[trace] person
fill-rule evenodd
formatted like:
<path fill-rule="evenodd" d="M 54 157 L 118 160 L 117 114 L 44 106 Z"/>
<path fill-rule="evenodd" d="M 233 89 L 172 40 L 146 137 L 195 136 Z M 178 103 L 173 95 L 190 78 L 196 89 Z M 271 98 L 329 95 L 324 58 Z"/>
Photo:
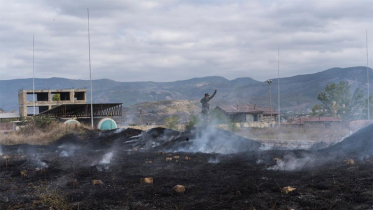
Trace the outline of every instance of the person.
<path fill-rule="evenodd" d="M 216 89 L 211 97 L 210 97 L 209 93 L 206 93 L 204 99 L 203 97 L 200 101 L 202 104 L 202 117 L 205 124 L 206 122 L 206 125 L 209 121 L 209 102 L 215 95 L 217 91 Z"/>

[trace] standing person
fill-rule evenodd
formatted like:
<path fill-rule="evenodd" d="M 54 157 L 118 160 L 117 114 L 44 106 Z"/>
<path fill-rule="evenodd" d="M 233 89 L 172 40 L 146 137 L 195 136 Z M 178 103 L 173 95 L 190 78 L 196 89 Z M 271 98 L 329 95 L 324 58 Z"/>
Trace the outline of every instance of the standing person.
<path fill-rule="evenodd" d="M 211 97 L 210 96 L 207 92 L 205 95 L 206 96 L 199 101 L 202 103 L 202 117 L 205 124 L 207 124 L 209 121 L 209 102 L 215 95 L 217 91 L 216 89 Z"/>

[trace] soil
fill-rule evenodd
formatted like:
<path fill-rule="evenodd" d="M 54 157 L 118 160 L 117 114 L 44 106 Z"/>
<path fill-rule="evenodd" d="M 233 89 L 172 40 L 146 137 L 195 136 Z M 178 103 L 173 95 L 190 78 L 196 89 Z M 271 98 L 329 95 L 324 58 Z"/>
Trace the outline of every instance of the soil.
<path fill-rule="evenodd" d="M 226 131 L 217 130 L 207 139 L 202 139 L 204 129 L 199 129 L 185 133 L 159 128 L 144 132 L 132 129 L 103 132 L 94 132 L 84 135 L 68 135 L 49 145 L 38 146 L 24 145 L 2 146 L 2 155 L 0 161 L 0 209 L 172 209 L 176 210 L 185 209 L 318 209 L 373 209 L 373 163 L 372 150 L 363 146 L 372 140 L 372 126 L 368 126 L 333 147 L 324 150 L 312 151 L 260 150 L 260 143 L 240 137 Z M 217 139 L 225 139 L 232 142 L 223 146 L 214 143 L 215 134 Z M 185 185 L 185 192 L 178 193 L 172 189 L 177 185 Z M 147 184 L 140 180 L 147 177 L 153 177 L 153 184 Z M 195 146 L 199 144 L 212 144 L 203 151 Z M 288 186 L 297 189 L 287 193 L 283 188 Z"/>

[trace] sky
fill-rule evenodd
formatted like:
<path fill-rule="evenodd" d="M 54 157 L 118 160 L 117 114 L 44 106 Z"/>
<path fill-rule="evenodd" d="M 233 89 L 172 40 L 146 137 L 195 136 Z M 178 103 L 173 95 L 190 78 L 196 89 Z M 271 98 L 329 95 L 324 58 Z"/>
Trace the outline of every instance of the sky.
<path fill-rule="evenodd" d="M 368 31 L 368 61 L 373 67 L 373 2 L 366 0 L 315 0 L 311 1 L 291 0 L 197 0 L 117 0 L 107 1 L 85 0 L 78 1 L 74 0 L 54 1 L 47 0 L 19 1 L 0 0 L 0 80 L 27 78 L 33 78 L 33 35 L 34 37 L 34 77 L 39 78 L 61 77 L 71 79 L 89 79 L 89 53 L 87 8 L 89 8 L 90 46 L 92 79 L 111 79 L 117 81 L 170 81 L 209 76 L 222 76 L 228 79 L 247 77 L 262 81 L 278 77 L 278 62 L 280 69 L 280 77 L 309 74 L 335 67 L 367 66 L 366 31 Z"/>

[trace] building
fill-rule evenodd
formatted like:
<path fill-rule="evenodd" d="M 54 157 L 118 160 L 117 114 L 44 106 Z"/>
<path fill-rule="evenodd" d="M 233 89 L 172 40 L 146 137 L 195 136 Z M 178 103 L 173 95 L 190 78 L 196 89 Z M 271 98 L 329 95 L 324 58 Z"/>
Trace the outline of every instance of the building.
<path fill-rule="evenodd" d="M 216 114 L 224 115 L 225 116 L 233 122 L 272 122 L 276 121 L 278 114 L 277 112 L 269 107 L 261 107 L 254 104 L 255 105 L 221 105 L 216 107 L 213 111 Z"/>
<path fill-rule="evenodd" d="M 28 113 L 28 108 L 35 106 L 37 110 L 35 114 L 41 113 L 50 109 L 56 106 L 67 104 L 86 104 L 86 89 L 60 89 L 56 90 L 20 90 L 18 94 L 19 108 L 19 113 L 21 117 L 26 117 L 24 116 L 33 115 Z M 53 100 L 53 98 L 57 98 L 60 100 Z M 58 95 L 58 98 L 53 96 Z M 35 103 L 33 100 L 35 97 Z"/>
<path fill-rule="evenodd" d="M 5 132 L 3 131 L 8 131 L 15 130 L 16 128 L 16 123 L 19 122 L 20 116 L 18 113 L 0 113 L 0 133 Z"/>

